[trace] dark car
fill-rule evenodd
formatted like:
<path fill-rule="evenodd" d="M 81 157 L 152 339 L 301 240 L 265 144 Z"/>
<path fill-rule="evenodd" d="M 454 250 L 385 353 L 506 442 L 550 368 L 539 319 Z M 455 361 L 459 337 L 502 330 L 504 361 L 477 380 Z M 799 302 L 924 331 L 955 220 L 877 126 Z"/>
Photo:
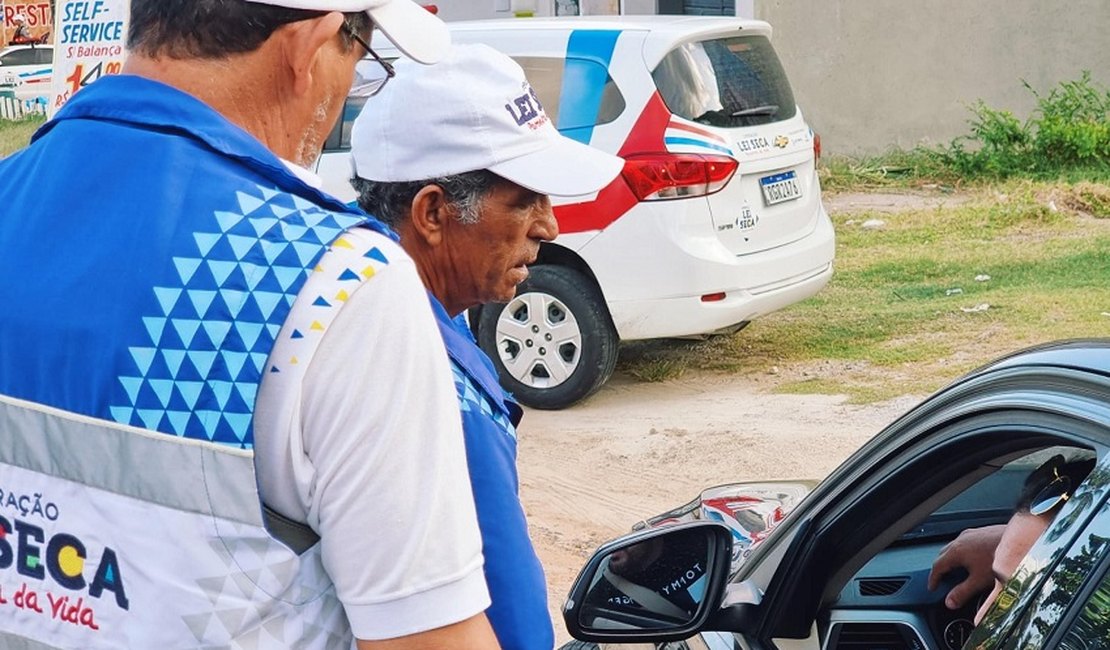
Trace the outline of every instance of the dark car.
<path fill-rule="evenodd" d="M 697 513 L 698 507 L 679 508 L 651 524 L 675 519 L 691 521 L 644 529 L 604 546 L 592 558 L 573 587 L 564 610 L 569 631 L 585 641 L 649 643 L 668 649 L 816 650 L 1101 649 L 1110 646 L 1110 340 L 1061 342 L 1017 353 L 978 370 L 936 394 L 879 433 L 781 517 L 757 520 L 758 539 Z M 972 621 L 986 594 L 953 612 L 944 606 L 944 595 L 963 576 L 951 573 L 935 592 L 926 587 L 931 565 L 943 547 L 964 530 L 1009 521 L 1026 477 L 1046 459 L 1058 455 L 1094 458 L 1094 467 L 1078 485 L 1069 485 L 1048 526 L 1021 561 L 977 626 Z M 641 548 L 655 549 L 650 559 L 660 573 L 647 584 L 669 601 L 675 597 L 657 585 L 684 590 L 681 611 L 660 601 L 659 608 L 637 603 L 635 598 L 614 598 L 608 581 L 617 555 Z M 687 570 L 692 552 L 699 560 L 699 572 Z M 637 567 L 637 580 L 654 568 Z"/>

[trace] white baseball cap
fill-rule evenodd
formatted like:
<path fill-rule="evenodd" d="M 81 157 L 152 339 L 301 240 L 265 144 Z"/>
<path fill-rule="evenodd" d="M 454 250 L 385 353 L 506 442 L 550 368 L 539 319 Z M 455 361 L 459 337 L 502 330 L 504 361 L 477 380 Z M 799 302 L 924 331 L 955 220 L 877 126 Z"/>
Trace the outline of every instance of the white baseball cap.
<path fill-rule="evenodd" d="M 608 185 L 621 171 L 624 160 L 561 135 L 546 114 L 518 63 L 487 45 L 456 45 L 443 60 L 432 66 L 420 66 L 398 59 L 396 76 L 379 93 L 368 100 L 352 129 L 353 167 L 358 177 L 379 182 L 419 181 L 486 169 L 532 191 L 555 196 L 574 196 L 593 193 Z"/>
<path fill-rule="evenodd" d="M 443 57 L 450 48 L 450 35 L 445 23 L 429 11 L 410 0 L 246 0 L 250 2 L 303 10 L 349 12 L 365 11 L 380 31 L 404 54 L 421 63 L 434 63 Z"/>

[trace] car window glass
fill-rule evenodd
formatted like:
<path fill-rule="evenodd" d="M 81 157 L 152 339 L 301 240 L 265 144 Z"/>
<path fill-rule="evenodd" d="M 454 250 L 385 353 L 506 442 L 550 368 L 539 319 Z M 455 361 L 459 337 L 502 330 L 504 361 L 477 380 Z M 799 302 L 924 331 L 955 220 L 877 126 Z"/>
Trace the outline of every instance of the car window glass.
<path fill-rule="evenodd" d="M 355 120 L 365 105 L 368 99 L 367 97 L 350 97 L 345 104 L 341 120 L 338 125 L 340 129 L 338 147 L 341 149 L 347 149 L 351 148 L 351 142 L 353 125 Z"/>
<path fill-rule="evenodd" d="M 1027 636 L 1034 633 L 1040 639 L 1053 623 L 1044 618 L 1034 631 L 1028 624 L 1013 626 L 1014 616 L 1022 616 L 1022 609 L 1016 605 L 1023 594 L 1035 593 L 1037 583 L 1055 604 L 1047 609 L 1042 605 L 1031 610 L 1040 618 L 1051 609 L 1053 622 L 1074 594 L 1080 590 L 1085 573 L 1077 567 L 1090 567 L 1087 558 L 1070 568 L 1071 560 L 1065 559 L 1048 576 L 1037 573 L 1044 565 L 1044 556 L 1030 563 L 1028 555 L 1037 543 L 1057 543 L 1066 530 L 1075 528 L 1077 518 L 1091 511 L 1092 491 L 1080 488 L 1090 475 L 1096 454 L 1090 449 L 1068 446 L 1056 446 L 1031 453 L 1006 463 L 1000 470 L 980 480 L 936 511 L 929 519 L 934 523 L 934 529 L 950 535 L 956 531 L 935 527 L 946 522 L 958 523 L 959 527 L 976 528 L 984 524 L 1005 523 L 1007 527 L 992 563 L 992 569 L 1006 576 L 1005 586 L 997 584 L 989 594 L 980 594 L 960 616 L 965 618 L 962 631 L 954 631 L 961 643 L 951 647 L 961 647 L 971 631 L 971 613 L 980 611 L 985 617 L 975 632 L 979 635 L 996 635 L 1008 629 L 1016 629 L 1027 638 L 1019 647 L 1042 647 L 1042 641 L 1029 643 Z M 1052 499 L 1051 509 L 1035 515 L 1047 521 L 1034 526 L 1028 523 L 1034 516 L 1029 512 L 1053 493 L 1063 498 Z M 946 622 L 944 634 L 956 629 L 957 622 L 947 623 L 947 611 L 940 609 L 937 615 Z M 1071 502 L 1069 513 L 1060 518 L 1058 506 L 1066 502 Z M 1014 523 L 1011 519 L 1019 506 L 1023 512 L 1022 522 Z M 958 577 L 940 589 L 942 593 L 959 581 Z M 916 530 L 927 529 L 929 525 L 921 525 Z"/>
<path fill-rule="evenodd" d="M 595 87 L 589 84 L 575 84 L 570 88 L 563 89 L 566 70 L 566 60 L 560 57 L 514 57 L 515 61 L 520 64 L 551 121 L 562 130 L 585 128 L 611 123 L 622 114 L 626 106 L 625 99 L 606 68 L 598 63 L 584 59 L 573 59 L 573 64 L 576 68 L 576 77 L 585 76 L 605 79 L 598 102 L 593 94 Z M 567 123 L 560 122 L 560 107 L 565 104 L 577 106 L 584 105 L 588 105 L 590 110 L 574 112 L 574 117 Z M 572 94 L 563 97 L 564 90 Z"/>
<path fill-rule="evenodd" d="M 325 141 L 323 151 L 345 151 L 351 149 L 351 140 L 353 125 L 368 98 L 355 96 L 346 98 L 341 116 Z"/>
<path fill-rule="evenodd" d="M 617 119 L 623 112 L 626 106 L 625 100 L 619 89 L 611 77 L 608 78 L 602 93 L 602 97 L 596 121 L 596 125 L 603 125 L 611 122 Z"/>
<path fill-rule="evenodd" d="M 796 115 L 796 106 L 792 91 L 780 62 L 768 39 L 763 36 L 742 36 L 691 42 L 680 45 L 668 53 L 652 73 L 657 87 L 667 107 L 678 116 L 704 124 L 725 127 L 746 127 L 785 120 Z"/>
<path fill-rule="evenodd" d="M 1061 650 L 1090 650 L 1092 640 L 1110 640 L 1110 572 L 1104 567 L 1103 575 L 1098 585 L 1069 629 L 1060 646 Z"/>
<path fill-rule="evenodd" d="M 28 65 L 35 64 L 37 55 L 36 50 L 31 48 L 21 49 L 9 53 L 3 57 L 3 64 L 7 66 L 22 65 Z"/>
<path fill-rule="evenodd" d="M 558 125 L 558 112 L 561 96 L 565 64 L 565 60 L 560 57 L 512 57 L 523 68 L 526 77 L 533 88 L 550 120 Z"/>
<path fill-rule="evenodd" d="M 379 64 L 371 59 L 365 58 L 358 63 L 352 85 L 352 94 L 345 100 L 344 107 L 339 119 L 326 139 L 323 148 L 325 152 L 351 150 L 351 139 L 354 122 L 369 98 L 359 93 L 359 88 L 365 83 L 362 71 L 370 67 L 372 73 Z M 388 61 L 393 62 L 396 58 L 389 58 Z"/>
<path fill-rule="evenodd" d="M 36 62 L 42 64 L 53 64 L 53 49 L 51 48 L 41 47 L 43 48 L 36 48 L 33 50 L 36 54 Z"/>

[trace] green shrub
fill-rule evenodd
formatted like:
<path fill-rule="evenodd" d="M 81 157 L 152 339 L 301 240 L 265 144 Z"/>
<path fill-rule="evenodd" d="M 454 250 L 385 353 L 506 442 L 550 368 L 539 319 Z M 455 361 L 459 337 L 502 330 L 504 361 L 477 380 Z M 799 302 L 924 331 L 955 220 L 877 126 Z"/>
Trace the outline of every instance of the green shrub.
<path fill-rule="evenodd" d="M 1030 118 L 1023 122 L 1009 110 L 992 108 L 981 100 L 971 106 L 970 132 L 944 145 L 933 147 L 920 146 L 908 151 L 896 149 L 879 156 L 858 158 L 830 156 L 823 159 L 819 170 L 822 186 L 831 190 L 894 185 L 916 185 L 926 180 L 940 183 L 942 188 L 967 182 L 1018 179 L 1107 182 L 1110 178 L 1110 92 L 1093 83 L 1089 72 L 1085 72 L 1076 80 L 1063 82 L 1043 95 L 1024 82 L 1025 87 L 1035 96 L 1037 106 Z M 1105 210 L 1100 196 L 1094 198 L 1094 209 L 1085 211 L 1100 216 Z"/>
<path fill-rule="evenodd" d="M 1025 87 L 1037 98 L 1037 109 L 1024 124 L 1008 111 L 991 108 L 981 101 L 972 106 L 971 134 L 956 139 L 940 150 L 946 164 L 963 177 L 1001 179 L 1017 176 L 1041 178 L 1065 176 L 1099 178 L 1110 174 L 1110 92 L 1096 86 L 1091 80 L 1089 72 L 1084 72 L 1078 80 L 1064 82 L 1044 96 L 1025 83 Z"/>

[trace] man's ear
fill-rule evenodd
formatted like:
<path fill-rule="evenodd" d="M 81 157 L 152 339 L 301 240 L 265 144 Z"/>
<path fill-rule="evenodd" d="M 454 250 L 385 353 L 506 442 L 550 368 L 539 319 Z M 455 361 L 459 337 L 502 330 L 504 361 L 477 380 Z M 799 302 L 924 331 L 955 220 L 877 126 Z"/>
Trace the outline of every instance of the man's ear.
<path fill-rule="evenodd" d="M 345 19 L 341 12 L 331 12 L 320 17 L 286 24 L 277 29 L 271 37 L 279 39 L 279 44 L 293 81 L 292 90 L 298 96 L 306 94 L 312 85 L 318 61 L 325 48 L 329 46 L 338 47 L 337 35 Z"/>
<path fill-rule="evenodd" d="M 444 230 L 448 219 L 453 218 L 451 209 L 444 191 L 439 185 L 430 184 L 423 187 L 414 197 L 412 201 L 409 219 L 412 231 L 428 245 L 432 247 L 437 246 L 444 241 Z"/>

